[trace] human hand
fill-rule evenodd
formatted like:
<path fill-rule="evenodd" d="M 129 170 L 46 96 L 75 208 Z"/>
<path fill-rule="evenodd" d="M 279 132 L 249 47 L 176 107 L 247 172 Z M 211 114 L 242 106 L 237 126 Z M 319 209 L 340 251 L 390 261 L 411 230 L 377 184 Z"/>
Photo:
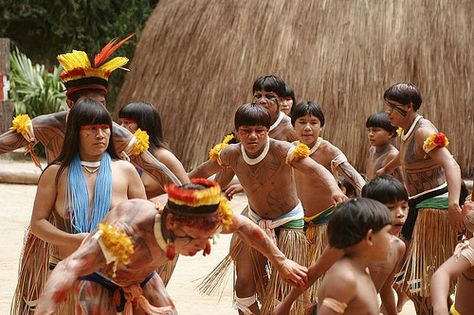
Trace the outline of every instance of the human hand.
<path fill-rule="evenodd" d="M 448 215 L 449 221 L 452 227 L 459 233 L 460 233 L 464 232 L 465 228 L 463 220 L 463 218 L 459 204 L 456 202 L 454 203 L 450 203 L 448 206 Z"/>
<path fill-rule="evenodd" d="M 226 189 L 224 193 L 225 197 L 229 200 L 233 200 L 232 199 L 235 194 L 242 193 L 245 191 L 241 185 L 242 184 L 234 184 L 232 185 L 231 185 Z"/>
<path fill-rule="evenodd" d="M 307 274 L 308 270 L 307 267 L 299 265 L 299 264 L 287 258 L 286 258 L 277 269 L 279 273 L 282 280 L 294 286 L 299 287 L 304 287 L 307 283 L 308 277 L 307 279 Z"/>
<path fill-rule="evenodd" d="M 337 205 L 349 199 L 348 198 L 348 197 L 340 191 L 338 191 L 332 194 L 333 205 Z"/>

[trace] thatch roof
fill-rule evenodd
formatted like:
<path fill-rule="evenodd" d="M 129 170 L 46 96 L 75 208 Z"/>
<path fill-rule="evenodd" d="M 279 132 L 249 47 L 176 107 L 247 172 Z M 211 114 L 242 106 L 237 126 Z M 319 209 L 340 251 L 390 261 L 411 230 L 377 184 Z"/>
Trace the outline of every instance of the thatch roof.
<path fill-rule="evenodd" d="M 412 81 L 421 89 L 424 99 L 420 113 L 435 123 L 451 140 L 450 149 L 461 166 L 465 176 L 473 175 L 474 133 L 473 115 L 474 51 L 473 1 L 449 0 L 386 1 L 370 0 L 363 1 L 249 0 L 210 1 L 204 0 L 161 0 L 148 21 L 136 50 L 134 59 L 117 103 L 119 107 L 131 100 L 145 99 L 155 103 L 164 120 L 165 134 L 175 152 L 188 168 L 204 160 L 210 147 L 221 139 L 222 135 L 232 127 L 233 115 L 236 107 L 251 99 L 251 85 L 257 76 L 271 74 L 279 75 L 294 88 L 298 100 L 305 99 L 317 101 L 323 105 L 327 121 L 324 136 L 342 149 L 359 170 L 363 170 L 368 146 L 366 138 L 365 122 L 368 115 L 383 108 L 382 96 L 385 89 L 399 81 Z"/>

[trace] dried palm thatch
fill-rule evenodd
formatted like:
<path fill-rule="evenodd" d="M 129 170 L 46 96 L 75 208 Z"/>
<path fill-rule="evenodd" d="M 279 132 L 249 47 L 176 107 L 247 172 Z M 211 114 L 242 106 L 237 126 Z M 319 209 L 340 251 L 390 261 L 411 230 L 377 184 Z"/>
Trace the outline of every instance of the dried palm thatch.
<path fill-rule="evenodd" d="M 424 98 L 420 113 L 435 123 L 451 140 L 451 151 L 459 162 L 465 175 L 473 173 L 473 116 L 474 53 L 471 47 L 474 37 L 474 27 L 471 15 L 474 10 L 474 2 L 460 0 L 366 1 L 246 0 L 211 1 L 201 0 L 161 0 L 149 19 L 136 50 L 131 68 L 118 100 L 119 107 L 132 100 L 145 99 L 154 103 L 164 118 L 164 131 L 177 155 L 189 169 L 206 158 L 207 150 L 232 128 L 233 114 L 237 106 L 251 99 L 251 85 L 257 76 L 269 74 L 279 75 L 293 87 L 299 99 L 313 100 L 322 103 L 327 120 L 324 136 L 342 149 L 358 169 L 363 170 L 368 146 L 366 139 L 365 122 L 368 115 L 383 108 L 382 95 L 386 88 L 399 81 L 411 81 L 420 87 Z"/>

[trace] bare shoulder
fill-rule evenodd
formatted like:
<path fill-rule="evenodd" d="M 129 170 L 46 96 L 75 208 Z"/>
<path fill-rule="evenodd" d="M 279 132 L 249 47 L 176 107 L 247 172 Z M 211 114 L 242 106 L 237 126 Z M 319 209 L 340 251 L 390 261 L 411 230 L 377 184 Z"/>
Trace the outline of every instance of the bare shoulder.
<path fill-rule="evenodd" d="M 112 165 L 116 168 L 125 172 L 132 172 L 130 171 L 136 172 L 136 168 L 129 162 L 125 160 L 116 159 L 118 160 L 112 160 Z"/>
<path fill-rule="evenodd" d="M 177 157 L 170 151 L 164 148 L 159 148 L 154 150 L 153 149 L 153 154 L 158 160 L 164 162 L 166 165 L 166 161 L 170 163 L 178 161 Z"/>
<path fill-rule="evenodd" d="M 325 285 L 325 296 L 336 298 L 340 301 L 346 303 L 353 299 L 356 293 L 357 285 L 360 280 L 358 276 L 354 271 L 352 267 L 348 263 L 341 259 L 332 266 L 325 276 L 323 281 L 329 285 Z"/>
<path fill-rule="evenodd" d="M 331 158 L 333 158 L 343 153 L 339 148 L 330 142 L 326 140 L 323 140 L 319 148 L 319 149 Z"/>
<path fill-rule="evenodd" d="M 397 260 L 402 257 L 405 253 L 406 249 L 406 246 L 404 242 L 397 237 L 393 237 L 392 244 L 393 247 L 397 255 Z"/>
<path fill-rule="evenodd" d="M 33 126 L 37 127 L 44 126 L 65 126 L 67 111 L 63 111 L 59 112 L 48 114 L 37 116 L 32 119 Z"/>
<path fill-rule="evenodd" d="M 428 120 L 422 118 L 420 127 L 416 130 L 415 137 L 417 142 L 419 142 L 423 143 L 424 140 L 428 137 L 438 132 L 437 128 Z"/>

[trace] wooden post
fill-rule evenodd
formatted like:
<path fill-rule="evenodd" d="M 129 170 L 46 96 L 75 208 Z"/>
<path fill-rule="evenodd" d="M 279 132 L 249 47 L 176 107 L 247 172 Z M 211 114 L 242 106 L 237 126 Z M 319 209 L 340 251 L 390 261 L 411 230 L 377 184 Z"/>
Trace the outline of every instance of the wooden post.
<path fill-rule="evenodd" d="M 10 56 L 10 40 L 7 38 L 0 38 L 0 133 L 6 132 L 11 125 L 11 123 L 13 112 L 13 106 L 12 102 L 8 98 L 9 84 L 10 68 L 10 64 L 9 60 Z"/>

